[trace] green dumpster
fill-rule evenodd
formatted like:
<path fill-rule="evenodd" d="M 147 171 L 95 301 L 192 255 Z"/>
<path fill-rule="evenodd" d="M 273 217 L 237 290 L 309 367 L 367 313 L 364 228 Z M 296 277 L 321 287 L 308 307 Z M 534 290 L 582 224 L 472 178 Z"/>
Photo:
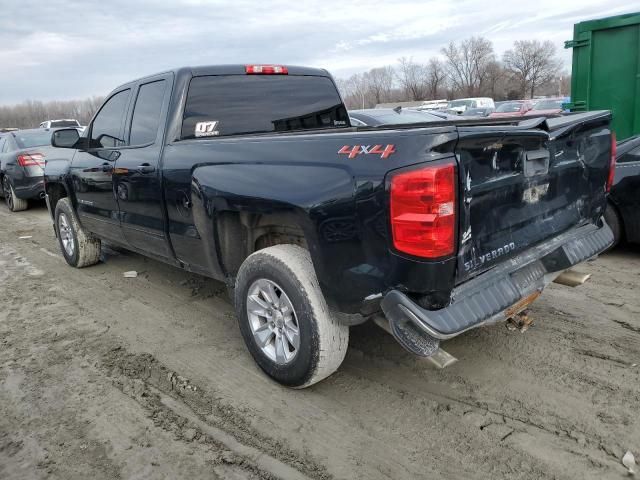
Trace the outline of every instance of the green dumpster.
<path fill-rule="evenodd" d="M 606 109 L 613 111 L 613 129 L 616 133 L 618 141 L 640 132 L 640 12 L 577 23 L 574 27 L 574 39 L 565 43 L 565 48 L 573 48 L 571 100 L 569 107 L 572 111 L 581 111 Z"/>

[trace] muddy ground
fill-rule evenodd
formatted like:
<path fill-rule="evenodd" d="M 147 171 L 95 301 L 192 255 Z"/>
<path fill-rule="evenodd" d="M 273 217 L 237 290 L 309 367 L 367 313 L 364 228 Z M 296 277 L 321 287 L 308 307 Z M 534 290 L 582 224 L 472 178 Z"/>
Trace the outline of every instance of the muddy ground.
<path fill-rule="evenodd" d="M 628 449 L 640 458 L 640 248 L 626 247 L 580 267 L 594 277 L 586 285 L 573 289 L 553 284 L 530 309 L 534 324 L 524 333 L 497 326 L 473 331 L 443 345 L 460 362 L 442 371 L 407 353 L 374 324 L 352 328 L 349 351 L 341 370 L 325 381 L 303 392 L 285 389 L 267 379 L 254 364 L 244 346 L 222 284 L 128 253 L 103 249 L 104 263 L 80 271 L 69 268 L 60 255 L 44 206 L 11 215 L 0 205 L 0 479 L 226 478 L 399 479 L 430 478 L 587 479 L 626 478 L 620 459 Z M 123 271 L 138 270 L 138 278 L 123 278 Z"/>

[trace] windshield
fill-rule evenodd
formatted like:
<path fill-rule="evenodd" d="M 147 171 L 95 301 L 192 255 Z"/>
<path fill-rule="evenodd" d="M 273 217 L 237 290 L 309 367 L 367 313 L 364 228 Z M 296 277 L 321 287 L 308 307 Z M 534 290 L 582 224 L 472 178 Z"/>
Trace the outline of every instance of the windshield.
<path fill-rule="evenodd" d="M 473 100 L 455 100 L 450 102 L 449 101 L 448 108 L 465 107 L 476 107 L 476 102 Z"/>
<path fill-rule="evenodd" d="M 23 149 L 35 147 L 40 146 L 50 145 L 52 132 L 48 130 L 43 131 L 29 132 L 17 132 L 13 134 L 19 148 Z"/>
<path fill-rule="evenodd" d="M 533 110 L 545 110 L 562 109 L 563 99 L 557 100 L 541 100 L 534 106 Z"/>
<path fill-rule="evenodd" d="M 78 122 L 74 120 L 54 120 L 56 121 L 51 121 L 51 127 L 76 127 L 80 126 Z"/>
<path fill-rule="evenodd" d="M 509 102 L 502 104 L 497 107 L 496 112 L 507 113 L 519 112 L 520 111 L 522 107 L 522 103 L 516 102 Z"/>

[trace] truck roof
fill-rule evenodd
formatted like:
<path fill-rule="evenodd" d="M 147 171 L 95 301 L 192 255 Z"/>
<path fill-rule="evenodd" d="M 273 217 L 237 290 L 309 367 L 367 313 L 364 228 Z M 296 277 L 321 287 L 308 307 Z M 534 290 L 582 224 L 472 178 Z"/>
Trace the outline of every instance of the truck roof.
<path fill-rule="evenodd" d="M 317 76 L 330 77 L 329 72 L 324 69 L 300 66 L 268 63 L 245 63 L 241 64 L 227 64 L 213 65 L 191 66 L 185 66 L 159 72 L 126 82 L 118 87 L 159 75 L 167 73 L 173 73 L 177 76 L 184 74 L 189 74 L 193 76 L 222 75 L 242 75 L 246 74 L 246 67 L 249 65 L 274 65 L 287 67 L 288 75 L 305 76 Z"/>

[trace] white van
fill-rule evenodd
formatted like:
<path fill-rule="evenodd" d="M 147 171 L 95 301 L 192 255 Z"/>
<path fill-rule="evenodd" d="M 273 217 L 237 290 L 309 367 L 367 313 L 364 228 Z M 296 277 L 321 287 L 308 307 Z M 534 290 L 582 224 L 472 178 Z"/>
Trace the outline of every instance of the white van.
<path fill-rule="evenodd" d="M 447 106 L 447 109 L 457 113 L 461 114 L 468 109 L 473 108 L 495 108 L 494 100 L 492 98 L 484 97 L 478 97 L 474 98 L 467 98 L 455 100 L 450 101 Z"/>
<path fill-rule="evenodd" d="M 73 119 L 59 119 L 55 120 L 50 120 L 40 123 L 39 128 L 56 128 L 71 127 L 80 128 L 81 126 L 77 120 Z"/>
<path fill-rule="evenodd" d="M 426 110 L 442 110 L 448 108 L 449 101 L 445 99 L 440 100 L 429 100 L 425 101 L 420 105 L 414 109 L 421 111 Z"/>

